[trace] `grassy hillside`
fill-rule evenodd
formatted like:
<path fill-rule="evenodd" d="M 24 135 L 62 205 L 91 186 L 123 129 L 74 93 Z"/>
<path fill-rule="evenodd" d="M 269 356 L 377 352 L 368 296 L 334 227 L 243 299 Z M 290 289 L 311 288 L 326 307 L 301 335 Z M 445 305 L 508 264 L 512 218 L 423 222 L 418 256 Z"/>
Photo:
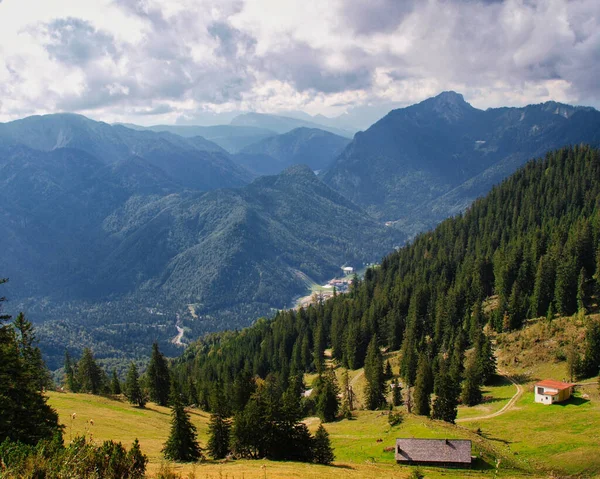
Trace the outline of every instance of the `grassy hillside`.
<path fill-rule="evenodd" d="M 501 457 L 504 465 L 500 472 L 500 477 L 537 477 L 522 469 L 519 459 L 505 453 L 497 443 L 478 436 L 469 429 L 415 416 L 408 416 L 402 425 L 391 428 L 384 412 L 358 411 L 354 420 L 344 420 L 327 425 L 336 455 L 336 462 L 331 467 L 289 462 L 249 461 L 214 462 L 210 461 L 195 465 L 171 465 L 177 472 L 186 475 L 194 470 L 196 477 L 233 478 L 295 478 L 318 477 L 324 479 L 338 477 L 373 478 L 382 477 L 407 478 L 414 469 L 395 465 L 393 452 L 384 452 L 384 447 L 393 446 L 396 437 L 466 438 L 473 440 L 473 454 L 482 457 L 473 471 L 421 468 L 427 478 L 493 477 L 495 459 Z M 81 394 L 61 393 L 50 393 L 50 403 L 59 413 L 61 422 L 66 426 L 65 441 L 78 434 L 86 434 L 98 442 L 111 438 L 129 445 L 137 437 L 145 454 L 149 456 L 150 462 L 148 470 L 150 476 L 155 477 L 164 465 L 160 451 L 169 431 L 169 410 L 152 404 L 141 410 L 121 401 Z M 205 445 L 207 441 L 208 414 L 197 410 L 190 410 L 192 421 L 197 427 L 201 444 Z M 319 420 L 310 417 L 307 421 L 312 431 L 316 430 Z"/>
<path fill-rule="evenodd" d="M 330 467 L 288 462 L 253 461 L 207 462 L 196 465 L 168 465 L 185 477 L 193 472 L 195 477 L 234 478 L 326 478 L 340 477 L 373 478 L 381 477 L 408 478 L 415 469 L 394 464 L 393 453 L 383 451 L 399 437 L 442 438 L 464 438 L 473 440 L 473 455 L 480 457 L 473 470 L 447 470 L 439 468 L 420 468 L 427 478 L 494 477 L 568 477 L 587 478 L 600 477 L 600 457 L 596 453 L 600 437 L 600 398 L 596 378 L 588 379 L 577 388 L 576 398 L 563 405 L 544 406 L 533 402 L 533 383 L 542 378 L 563 379 L 566 373 L 566 363 L 560 350 L 569 338 L 581 336 L 586 321 L 596 316 L 560 318 L 549 323 L 542 321 L 530 322 L 523 330 L 496 335 L 498 362 L 501 371 L 517 379 L 523 392 L 511 402 L 518 388 L 505 377 L 499 377 L 483 390 L 485 401 L 476 407 L 459 406 L 457 426 L 407 414 L 401 426 L 389 427 L 386 412 L 356 410 L 354 420 L 343 420 L 326 425 L 336 454 L 336 462 Z M 150 457 L 149 476 L 156 477 L 165 465 L 160 451 L 169 431 L 169 409 L 150 404 L 146 409 L 137 409 L 125 402 L 82 394 L 50 393 L 50 404 L 57 409 L 65 429 L 66 441 L 78 434 L 89 434 L 97 441 L 111 438 L 129 445 L 137 436 L 144 452 Z M 189 409 L 192 420 L 197 427 L 201 444 L 206 445 L 209 414 L 195 409 Z M 360 407 L 364 383 L 363 369 L 348 372 Z M 399 362 L 398 351 L 386 354 L 396 372 Z M 319 425 L 318 418 L 308 418 L 306 422 L 313 433 Z M 336 372 L 340 380 L 344 368 L 338 367 Z M 313 376 L 307 375 L 304 380 L 309 384 Z M 486 416 L 501 412 L 496 418 Z"/>

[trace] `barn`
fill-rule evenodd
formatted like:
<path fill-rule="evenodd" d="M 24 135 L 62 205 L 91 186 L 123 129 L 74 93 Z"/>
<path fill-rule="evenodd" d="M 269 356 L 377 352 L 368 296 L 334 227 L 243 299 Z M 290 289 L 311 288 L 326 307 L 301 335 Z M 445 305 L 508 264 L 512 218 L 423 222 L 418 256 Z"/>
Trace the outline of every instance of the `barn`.
<path fill-rule="evenodd" d="M 558 381 L 554 380 L 546 379 L 535 384 L 535 402 L 549 405 L 554 403 L 566 401 L 570 398 L 575 384 Z"/>
<path fill-rule="evenodd" d="M 396 439 L 395 458 L 398 464 L 438 466 L 449 467 L 470 467 L 472 462 L 471 449 L 471 441 L 458 439 L 430 439 L 400 438 Z"/>

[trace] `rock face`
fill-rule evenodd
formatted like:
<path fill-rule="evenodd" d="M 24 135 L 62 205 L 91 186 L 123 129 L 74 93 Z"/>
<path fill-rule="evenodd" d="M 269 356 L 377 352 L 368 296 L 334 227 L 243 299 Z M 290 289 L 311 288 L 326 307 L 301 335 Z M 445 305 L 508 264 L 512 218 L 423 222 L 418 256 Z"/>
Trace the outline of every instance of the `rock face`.
<path fill-rule="evenodd" d="M 600 144 L 600 113 L 592 108 L 571 106 L 551 102 L 519 108 L 476 109 L 463 100 L 462 95 L 452 92 L 446 92 L 412 106 L 392 111 L 366 131 L 358 134 L 323 176 L 324 182 L 381 219 L 387 221 L 397 221 L 409 234 L 430 227 L 446 217 L 462 211 L 474 200 L 530 159 L 562 146 L 584 142 L 596 145 Z"/>

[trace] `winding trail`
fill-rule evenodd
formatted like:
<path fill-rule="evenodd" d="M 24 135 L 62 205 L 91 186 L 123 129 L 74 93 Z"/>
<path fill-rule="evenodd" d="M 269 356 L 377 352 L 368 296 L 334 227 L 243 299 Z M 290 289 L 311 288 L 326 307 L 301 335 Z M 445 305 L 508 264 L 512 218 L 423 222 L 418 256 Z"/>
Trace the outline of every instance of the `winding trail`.
<path fill-rule="evenodd" d="M 507 412 L 512 409 L 523 393 L 523 387 L 518 383 L 509 375 L 500 373 L 500 377 L 501 376 L 509 380 L 516 388 L 516 392 L 507 403 L 500 410 L 493 413 L 481 416 L 468 418 L 457 419 L 456 423 L 470 422 L 489 419 L 494 418 L 503 414 Z"/>
<path fill-rule="evenodd" d="M 170 341 L 177 346 L 179 346 L 184 347 L 185 345 L 182 341 L 184 334 L 184 330 L 180 325 L 181 323 L 179 315 L 177 315 L 176 328 L 178 332 L 177 336 Z"/>

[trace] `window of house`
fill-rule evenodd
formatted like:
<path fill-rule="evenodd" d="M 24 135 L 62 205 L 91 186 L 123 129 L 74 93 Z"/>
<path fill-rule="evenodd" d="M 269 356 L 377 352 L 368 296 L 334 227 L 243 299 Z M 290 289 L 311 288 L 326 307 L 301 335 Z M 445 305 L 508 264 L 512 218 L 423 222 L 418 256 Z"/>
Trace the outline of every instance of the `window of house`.
<path fill-rule="evenodd" d="M 544 388 L 542 387 L 538 387 L 537 390 L 537 394 L 542 395 L 544 394 Z"/>

